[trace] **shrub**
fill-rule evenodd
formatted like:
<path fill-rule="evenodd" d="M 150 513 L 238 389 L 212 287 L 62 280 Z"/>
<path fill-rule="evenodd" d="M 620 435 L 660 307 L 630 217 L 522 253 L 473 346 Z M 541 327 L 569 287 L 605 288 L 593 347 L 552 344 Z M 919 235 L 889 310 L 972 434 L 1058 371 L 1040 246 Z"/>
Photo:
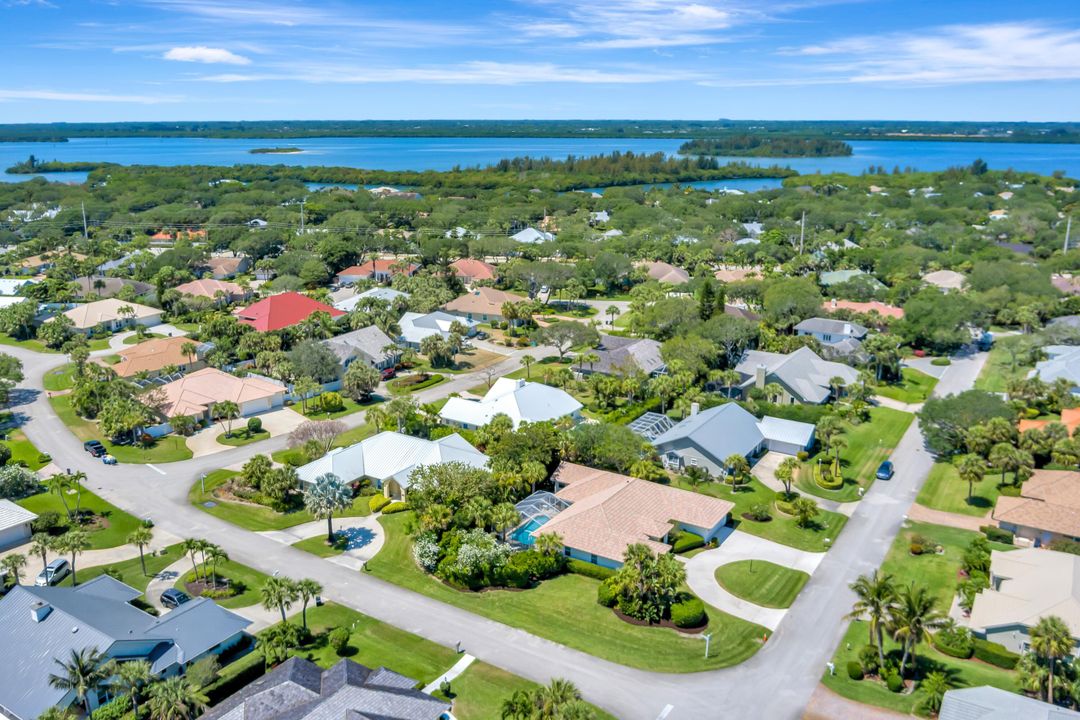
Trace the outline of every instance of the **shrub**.
<path fill-rule="evenodd" d="M 40 490 L 41 486 L 36 474 L 21 466 L 13 465 L 0 468 L 0 498 L 15 500 L 28 496 Z"/>
<path fill-rule="evenodd" d="M 344 402 L 341 395 L 336 392 L 324 392 L 319 399 L 319 405 L 321 410 L 328 413 L 337 412 L 344 409 Z"/>
<path fill-rule="evenodd" d="M 440 553 L 440 549 L 435 537 L 432 533 L 423 533 L 415 541 L 413 547 L 413 556 L 415 561 L 426 571 L 430 573 L 434 571 L 438 565 Z"/>
<path fill-rule="evenodd" d="M 889 690 L 894 693 L 899 693 L 903 691 L 905 686 L 900 674 L 894 671 L 889 674 L 886 678 L 886 685 Z"/>
<path fill-rule="evenodd" d="M 346 628 L 340 627 L 330 631 L 328 638 L 328 643 L 338 656 L 342 656 L 347 648 L 350 636 L 349 632 Z"/>
<path fill-rule="evenodd" d="M 951 360 L 946 357 L 939 357 L 931 359 L 931 365 L 941 367 L 947 366 L 951 365 Z"/>
<path fill-rule="evenodd" d="M 381 494 L 371 496 L 369 503 L 369 508 L 372 513 L 376 513 L 382 510 L 393 502 L 387 497 Z"/>
<path fill-rule="evenodd" d="M 673 545 L 673 551 L 678 554 L 690 551 L 704 546 L 705 542 L 703 537 L 695 533 L 687 531 L 681 531 L 676 533 Z"/>
<path fill-rule="evenodd" d="M 863 679 L 864 675 L 863 669 L 859 662 L 852 660 L 847 663 L 847 671 L 848 675 L 851 680 L 861 681 Z"/>
<path fill-rule="evenodd" d="M 1013 497 L 1019 497 L 1022 493 L 1022 487 L 1011 485 L 1007 485 L 1000 487 L 999 492 L 1000 496 Z"/>
<path fill-rule="evenodd" d="M 839 464 L 835 459 L 827 465 L 819 464 L 814 464 L 813 475 L 816 484 L 824 489 L 831 490 L 836 490 L 843 487 L 844 481 Z"/>
<path fill-rule="evenodd" d="M 971 657 L 974 651 L 974 640 L 969 629 L 959 626 L 950 626 L 942 629 L 932 635 L 932 645 L 941 652 L 952 657 L 967 659 Z"/>
<path fill-rule="evenodd" d="M 919 556 L 925 552 L 925 546 L 919 543 L 912 541 L 909 546 L 909 550 L 911 555 Z"/>
<path fill-rule="evenodd" d="M 870 644 L 866 644 L 860 650 L 858 656 L 860 667 L 864 674 L 875 674 L 879 669 L 879 656 L 877 646 Z"/>
<path fill-rule="evenodd" d="M 506 566 L 512 567 L 525 573 L 526 577 L 531 580 L 543 580 L 560 573 L 565 567 L 565 557 L 561 555 L 547 555 L 534 550 L 526 550 L 512 554 Z"/>
<path fill-rule="evenodd" d="M 282 463 L 293 467 L 299 467 L 306 464 L 309 460 L 307 454 L 301 449 L 297 448 L 288 450 L 281 454 Z"/>
<path fill-rule="evenodd" d="M 977 638 L 974 638 L 974 658 L 998 667 L 1008 670 L 1013 670 L 1021 657 L 1017 654 L 1012 652 L 1000 644 Z"/>
<path fill-rule="evenodd" d="M 38 515 L 36 519 L 31 522 L 31 528 L 34 533 L 41 532 L 49 533 L 66 527 L 67 523 L 66 519 L 61 516 L 60 513 L 53 511 L 47 511 Z"/>
<path fill-rule="evenodd" d="M 566 570 L 572 573 L 602 581 L 612 577 L 616 571 L 610 568 L 606 568 L 595 564 L 575 559 L 569 559 L 566 564 Z"/>
<path fill-rule="evenodd" d="M 1080 543 L 1070 540 L 1062 539 L 1058 539 L 1051 542 L 1048 547 L 1050 550 L 1068 553 L 1076 555 L 1080 555 Z"/>
<path fill-rule="evenodd" d="M 801 462 L 805 462 L 809 457 L 809 452 L 805 450 L 801 450 L 797 452 L 796 458 Z"/>
<path fill-rule="evenodd" d="M 95 719 L 108 720 L 120 720 L 133 709 L 131 701 L 126 694 L 120 694 L 115 696 L 112 700 L 98 707 L 94 712 L 93 716 Z"/>
<path fill-rule="evenodd" d="M 257 417 L 250 417 L 246 423 L 246 430 L 249 435 L 254 435 L 260 433 L 262 430 L 262 420 Z"/>
<path fill-rule="evenodd" d="M 392 514 L 402 512 L 408 509 L 408 504 L 401 501 L 396 501 L 385 505 L 382 509 L 382 514 Z"/>
<path fill-rule="evenodd" d="M 614 607 L 617 601 L 617 595 L 611 577 L 600 584 L 597 591 L 597 603 L 608 608 Z"/>
<path fill-rule="evenodd" d="M 1034 419 L 1038 417 L 1041 413 L 1040 409 L 1033 407 L 1028 407 L 1023 409 L 1023 415 L 1028 419 Z"/>
<path fill-rule="evenodd" d="M 1011 545 L 1014 541 L 1014 537 L 1013 533 L 995 526 L 986 525 L 988 526 L 980 526 L 980 531 L 984 533 L 988 540 Z"/>
<path fill-rule="evenodd" d="M 676 603 L 672 604 L 670 612 L 672 623 L 681 628 L 689 628 L 702 626 L 706 619 L 706 614 L 704 604 L 699 598 L 691 596 L 686 599 Z"/>

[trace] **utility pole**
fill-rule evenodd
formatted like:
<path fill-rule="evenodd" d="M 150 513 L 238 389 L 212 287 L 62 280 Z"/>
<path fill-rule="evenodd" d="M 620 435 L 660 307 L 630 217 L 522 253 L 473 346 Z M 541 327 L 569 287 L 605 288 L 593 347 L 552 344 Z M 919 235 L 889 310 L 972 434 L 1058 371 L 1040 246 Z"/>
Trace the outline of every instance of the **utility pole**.
<path fill-rule="evenodd" d="M 305 220 L 304 213 L 304 208 L 305 200 L 300 200 L 300 234 L 304 233 Z"/>
<path fill-rule="evenodd" d="M 805 209 L 802 214 L 800 229 L 800 245 L 799 254 L 802 255 L 804 251 L 805 227 L 805 222 L 806 214 Z"/>
<path fill-rule="evenodd" d="M 1070 244 L 1071 224 L 1071 215 L 1069 215 L 1067 219 L 1066 235 L 1065 236 L 1063 250 L 1064 254 L 1068 252 Z"/>
<path fill-rule="evenodd" d="M 86 215 L 85 208 L 85 203 L 83 202 L 81 203 L 82 217 L 83 230 L 84 236 L 84 240 L 88 240 L 88 232 Z"/>

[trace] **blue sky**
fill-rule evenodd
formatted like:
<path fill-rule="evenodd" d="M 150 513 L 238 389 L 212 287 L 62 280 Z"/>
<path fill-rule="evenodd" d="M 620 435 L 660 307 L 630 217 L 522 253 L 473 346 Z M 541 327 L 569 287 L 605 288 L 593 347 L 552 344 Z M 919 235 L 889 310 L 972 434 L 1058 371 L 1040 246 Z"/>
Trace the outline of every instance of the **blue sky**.
<path fill-rule="evenodd" d="M 1080 120 L 1080 7 L 1075 0 L 906 0 L 555 0 L 346 2 L 333 0 L 0 0 L 0 122 L 234 119 L 627 118 Z"/>

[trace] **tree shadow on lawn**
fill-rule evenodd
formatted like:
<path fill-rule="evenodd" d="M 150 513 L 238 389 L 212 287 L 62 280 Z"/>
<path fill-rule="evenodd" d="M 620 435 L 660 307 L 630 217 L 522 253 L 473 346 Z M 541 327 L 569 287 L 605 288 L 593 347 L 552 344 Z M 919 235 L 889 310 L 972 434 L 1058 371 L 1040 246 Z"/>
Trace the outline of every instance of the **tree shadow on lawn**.
<path fill-rule="evenodd" d="M 347 528 L 336 531 L 335 536 L 334 547 L 343 550 L 356 550 L 370 545 L 375 539 L 375 534 L 371 529 L 364 527 Z"/>

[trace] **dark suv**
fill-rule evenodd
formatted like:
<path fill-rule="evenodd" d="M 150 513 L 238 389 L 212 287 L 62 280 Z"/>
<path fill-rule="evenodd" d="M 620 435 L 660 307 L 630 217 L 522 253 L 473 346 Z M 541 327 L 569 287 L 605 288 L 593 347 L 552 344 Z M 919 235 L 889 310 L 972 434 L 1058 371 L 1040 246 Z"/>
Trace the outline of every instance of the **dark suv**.
<path fill-rule="evenodd" d="M 185 593 L 175 588 L 169 588 L 162 592 L 160 599 L 162 606 L 170 609 L 174 609 L 189 601 L 190 597 Z"/>
<path fill-rule="evenodd" d="M 83 443 L 84 450 L 91 454 L 94 457 L 100 457 L 106 454 L 106 449 L 99 440 L 90 440 Z"/>

